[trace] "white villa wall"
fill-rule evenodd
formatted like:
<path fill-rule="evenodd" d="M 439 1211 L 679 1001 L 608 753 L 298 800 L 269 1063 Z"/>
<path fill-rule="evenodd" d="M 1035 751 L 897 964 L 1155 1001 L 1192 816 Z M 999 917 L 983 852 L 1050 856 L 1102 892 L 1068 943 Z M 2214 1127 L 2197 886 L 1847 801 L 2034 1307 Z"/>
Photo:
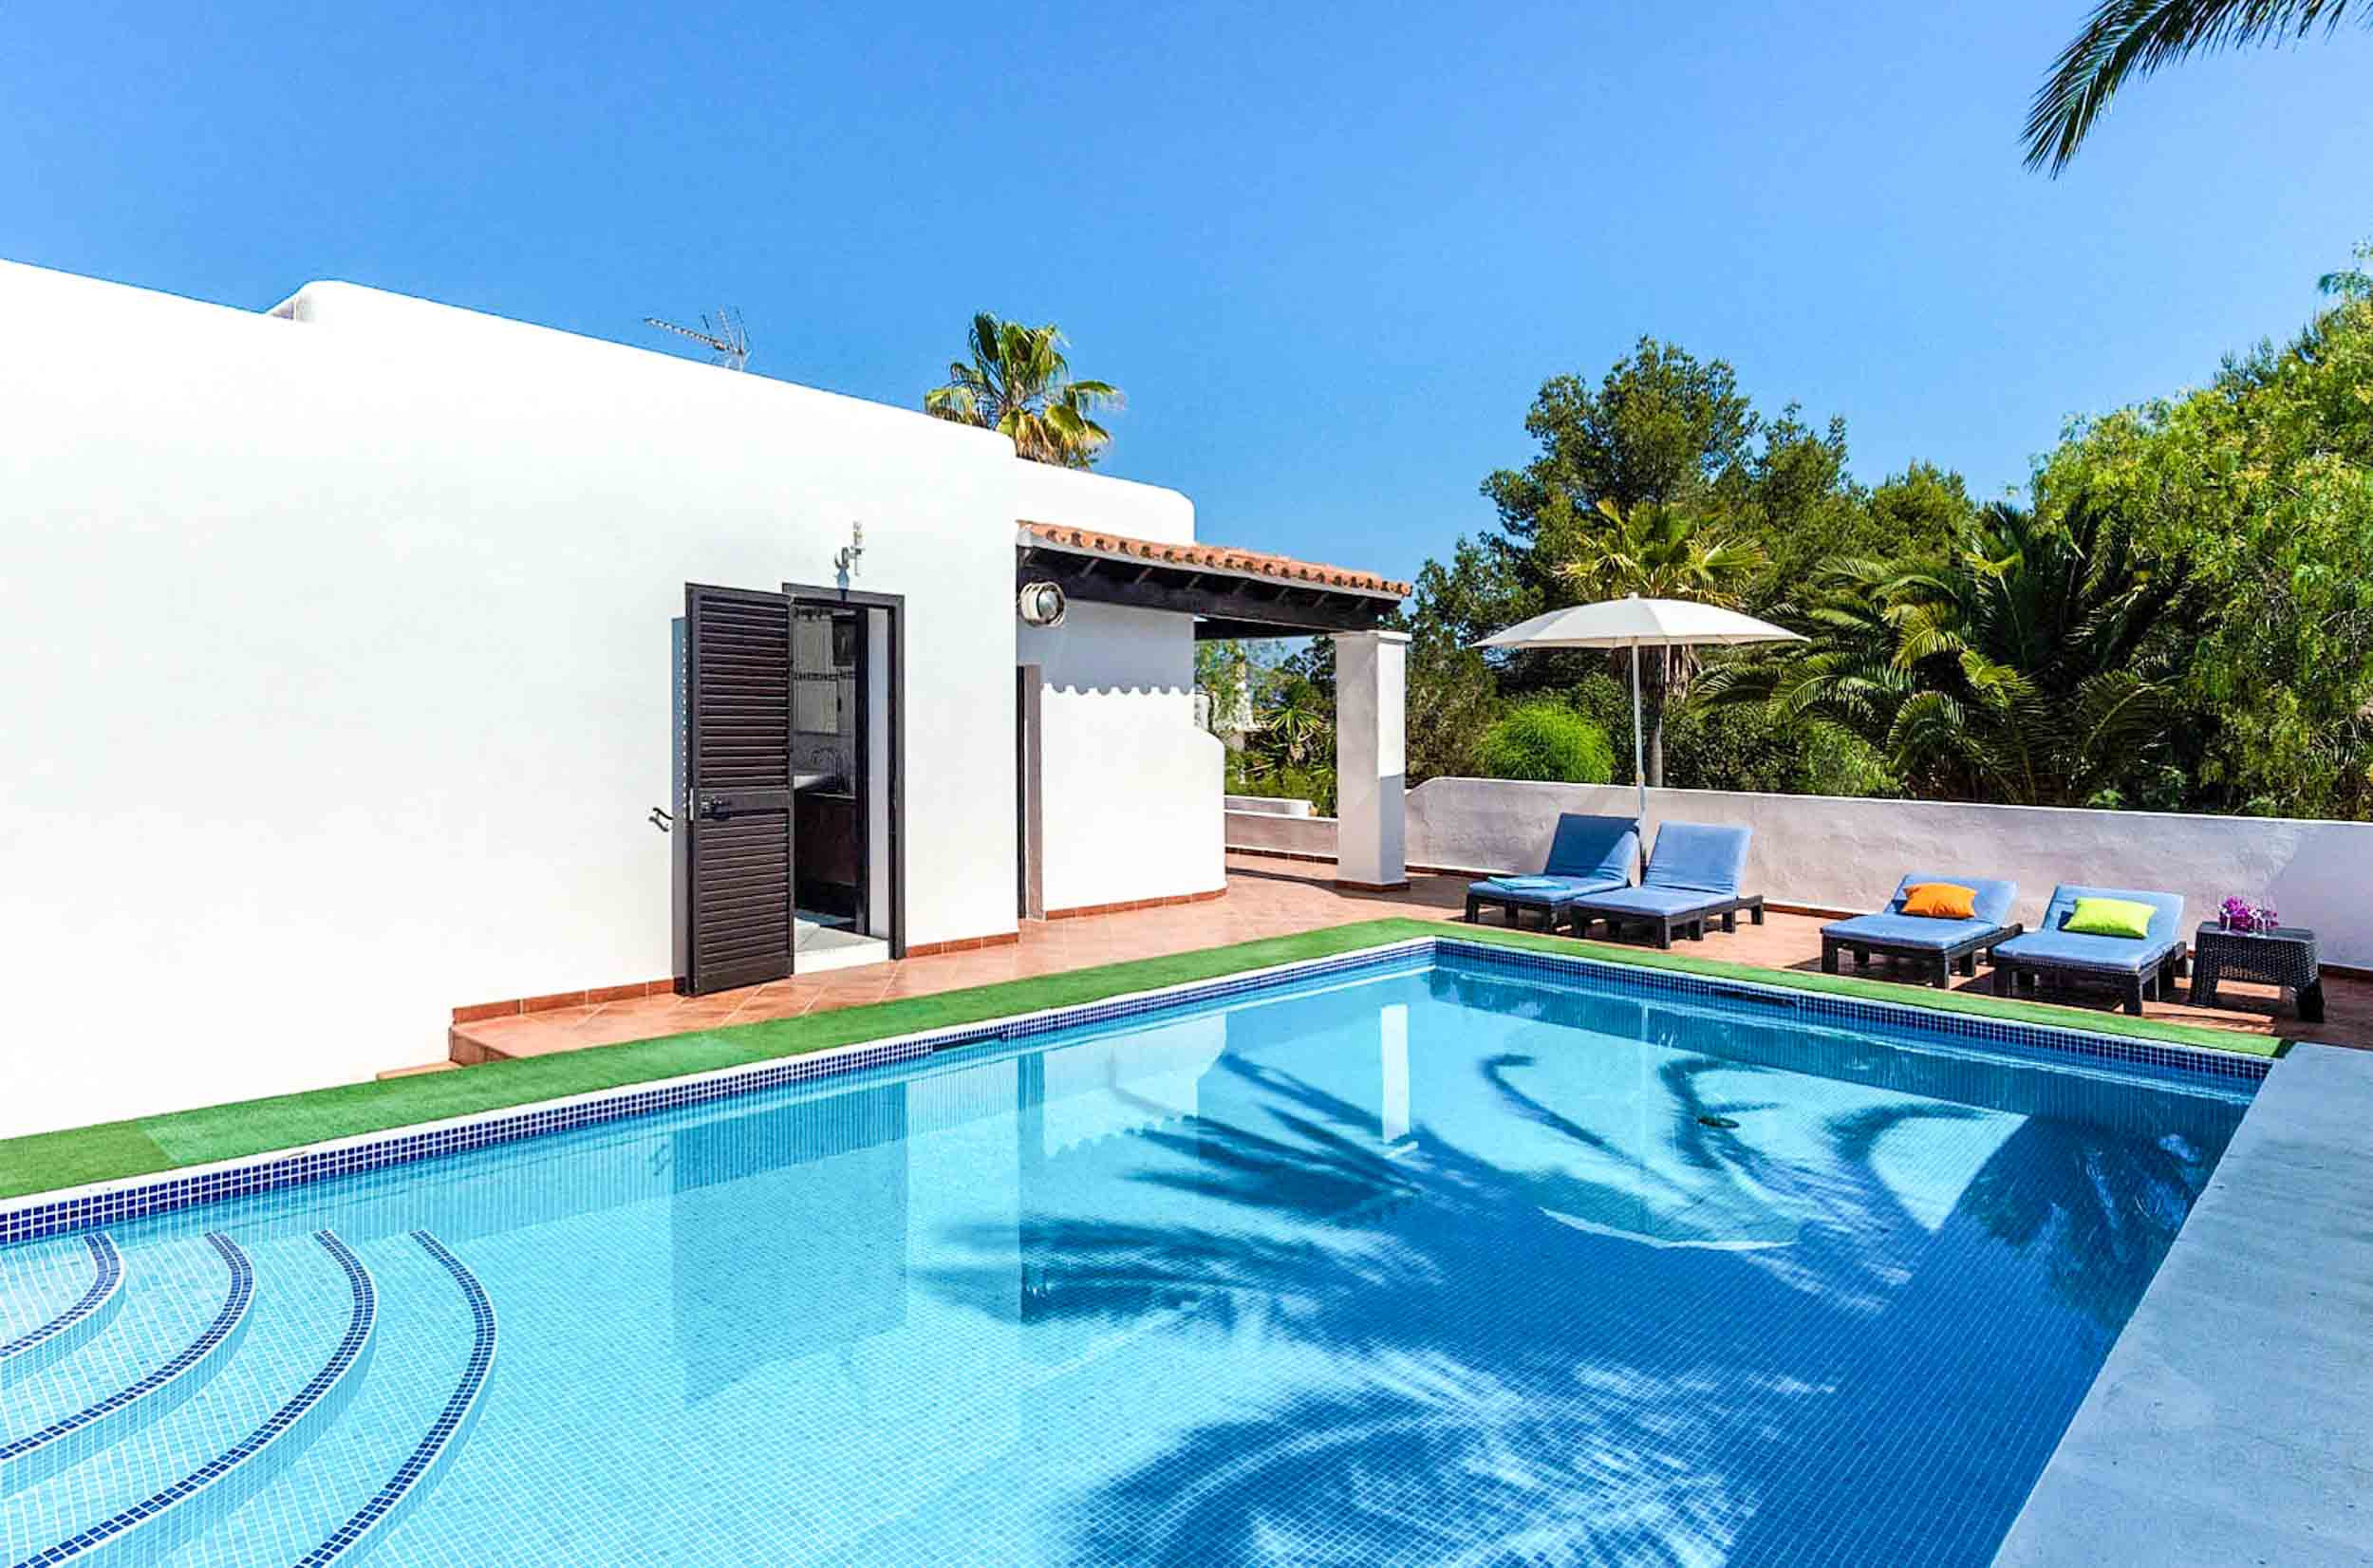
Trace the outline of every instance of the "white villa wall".
<path fill-rule="evenodd" d="M 1650 830 L 1666 817 L 1753 828 L 1747 881 L 1774 901 L 1856 912 L 1877 907 L 1910 869 L 1958 870 L 2016 880 L 2021 894 L 2012 918 L 2034 924 L 2058 881 L 2173 891 L 2185 897 L 2188 923 L 2210 917 L 2229 893 L 2271 901 L 2288 923 L 2316 927 L 2326 961 L 2373 968 L 2373 932 L 2363 920 L 2373 881 L 2373 824 L 1671 790 L 1650 791 Z M 1637 802 L 1634 789 L 1436 777 L 1415 788 L 1407 798 L 1411 864 L 1484 870 L 1539 869 L 1560 812 L 1631 815 Z"/>
<path fill-rule="evenodd" d="M 1117 534 L 1167 543 L 1189 543 L 1195 539 L 1195 512 L 1190 498 L 1174 490 L 1038 463 L 1017 463 L 1013 479 L 1017 520 L 1093 528 Z"/>
<path fill-rule="evenodd" d="M 1186 616 L 1074 602 L 1059 627 L 1019 627 L 1016 657 L 1041 669 L 1042 905 L 1049 912 L 1212 891 L 1224 886 L 1222 800 L 1224 747 L 1194 721 L 1192 625 Z"/>
<path fill-rule="evenodd" d="M 339 284 L 308 286 L 276 318 L 0 263 L 9 374 L 0 380 L 0 618 L 11 652 L 0 709 L 9 761 L 0 773 L 0 924 L 16 1021 L 0 1049 L 0 1135 L 327 1084 L 439 1055 L 452 1004 L 654 979 L 670 973 L 670 841 L 644 819 L 670 795 L 671 623 L 687 581 L 754 588 L 829 583 L 853 520 L 866 525 L 858 587 L 907 596 L 907 938 L 915 944 L 1014 930 L 1013 553 L 1018 487 L 1045 488 L 1002 439 L 888 407 Z M 1185 497 L 1066 475 L 1064 521 L 1148 532 Z M 1105 775 L 1113 810 L 1129 812 L 1137 842 L 1160 807 L 1124 793 L 1160 771 L 1149 758 Z M 1130 756 L 1159 733 L 1149 715 L 1117 724 L 1110 751 Z M 1195 776 L 1217 831 L 1218 761 Z"/>

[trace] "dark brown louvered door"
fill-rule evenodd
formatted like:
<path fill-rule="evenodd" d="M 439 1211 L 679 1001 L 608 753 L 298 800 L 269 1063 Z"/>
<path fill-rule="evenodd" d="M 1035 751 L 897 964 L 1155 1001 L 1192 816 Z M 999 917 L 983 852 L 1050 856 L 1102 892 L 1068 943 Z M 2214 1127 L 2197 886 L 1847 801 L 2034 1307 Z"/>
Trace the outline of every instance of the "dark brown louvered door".
<path fill-rule="evenodd" d="M 687 715 L 689 991 L 701 994 L 784 978 L 792 972 L 794 940 L 791 709 L 791 602 L 781 594 L 687 586 L 686 624 L 689 631 Z"/>

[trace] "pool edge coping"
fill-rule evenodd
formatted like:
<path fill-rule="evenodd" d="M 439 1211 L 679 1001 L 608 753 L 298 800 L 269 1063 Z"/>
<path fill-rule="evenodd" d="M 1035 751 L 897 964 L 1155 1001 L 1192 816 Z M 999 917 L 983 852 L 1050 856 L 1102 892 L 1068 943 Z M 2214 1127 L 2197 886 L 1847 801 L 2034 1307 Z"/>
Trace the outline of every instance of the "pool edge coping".
<path fill-rule="evenodd" d="M 2172 1040 L 1810 988 L 1515 943 L 1456 928 L 1389 939 L 1365 946 L 1066 1003 L 515 1104 L 0 1199 L 0 1248 L 215 1203 L 638 1115 L 914 1061 L 972 1044 L 1023 1038 L 1196 999 L 1261 989 L 1301 974 L 1387 964 L 1400 957 L 1438 957 L 1443 946 L 1550 970 L 1585 970 L 1683 994 L 1742 995 L 1802 1012 L 1847 1018 L 1876 1013 L 1882 1023 L 1968 1036 L 1977 1040 L 2147 1065 L 2154 1051 L 2176 1059 L 2158 1064 L 2214 1077 L 2262 1083 L 2280 1056 Z M 239 1186 L 236 1177 L 260 1174 L 281 1178 Z M 508 1130 L 509 1136 L 468 1136 L 481 1129 Z M 383 1158 L 340 1160 L 355 1152 Z M 578 1110 L 608 1112 L 570 1117 Z"/>

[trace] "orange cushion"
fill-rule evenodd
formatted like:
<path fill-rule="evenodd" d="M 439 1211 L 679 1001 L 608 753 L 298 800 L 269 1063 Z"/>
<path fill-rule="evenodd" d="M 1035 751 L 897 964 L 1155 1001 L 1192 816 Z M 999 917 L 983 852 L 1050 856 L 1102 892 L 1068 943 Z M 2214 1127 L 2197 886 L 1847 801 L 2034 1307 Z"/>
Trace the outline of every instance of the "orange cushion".
<path fill-rule="evenodd" d="M 1907 916 L 1946 919 L 1969 919 L 1974 916 L 1975 889 L 1951 883 L 1923 883 L 1910 888 L 1899 912 Z"/>

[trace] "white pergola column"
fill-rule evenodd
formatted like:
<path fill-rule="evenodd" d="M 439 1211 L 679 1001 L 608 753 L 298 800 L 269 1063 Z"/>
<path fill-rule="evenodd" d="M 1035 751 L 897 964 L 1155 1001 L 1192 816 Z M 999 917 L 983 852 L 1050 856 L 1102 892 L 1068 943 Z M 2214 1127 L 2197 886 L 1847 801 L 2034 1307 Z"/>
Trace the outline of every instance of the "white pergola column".
<path fill-rule="evenodd" d="M 1337 886 L 1371 890 L 1406 888 L 1405 766 L 1406 633 L 1392 631 L 1333 633 L 1336 655 Z"/>

